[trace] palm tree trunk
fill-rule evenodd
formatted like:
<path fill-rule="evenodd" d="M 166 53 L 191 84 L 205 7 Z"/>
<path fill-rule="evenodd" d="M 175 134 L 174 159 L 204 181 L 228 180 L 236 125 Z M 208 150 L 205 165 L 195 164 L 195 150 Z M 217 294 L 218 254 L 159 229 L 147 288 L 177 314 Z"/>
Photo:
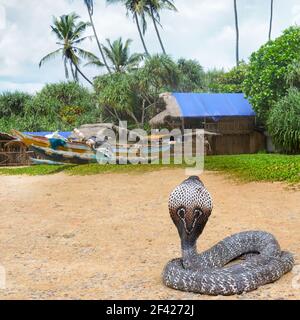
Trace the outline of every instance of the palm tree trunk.
<path fill-rule="evenodd" d="M 274 2 L 275 1 L 271 0 L 271 4 L 270 19 L 269 32 L 268 39 L 270 42 L 271 38 L 272 31 L 273 15 L 273 8 Z"/>
<path fill-rule="evenodd" d="M 237 4 L 237 0 L 234 0 L 234 8 L 235 20 L 236 36 L 236 66 L 239 66 L 239 32 L 238 19 Z"/>
<path fill-rule="evenodd" d="M 145 105 L 146 102 L 145 99 L 143 99 L 142 104 L 142 112 L 141 121 L 141 125 L 143 128 L 145 121 L 145 108 L 146 110 Z"/>
<path fill-rule="evenodd" d="M 93 86 L 93 84 L 82 72 L 77 65 L 72 62 L 77 72 L 88 82 Z"/>
<path fill-rule="evenodd" d="M 69 78 L 69 74 L 67 64 L 67 60 L 68 59 L 64 58 L 64 62 L 65 76 L 68 81 Z"/>
<path fill-rule="evenodd" d="M 76 81 L 76 77 L 73 67 L 71 60 L 70 63 L 70 67 L 74 81 Z"/>
<path fill-rule="evenodd" d="M 111 71 L 107 63 L 104 53 L 102 49 L 101 44 L 97 35 L 97 34 L 94 24 L 92 16 L 90 11 L 87 7 L 88 11 L 88 12 L 92 28 L 93 28 L 93 30 L 96 40 L 98 47 L 104 63 L 109 73 L 111 74 Z"/>
<path fill-rule="evenodd" d="M 156 32 L 157 36 L 159 41 L 164 55 L 166 55 L 166 53 L 162 40 L 160 36 L 160 33 L 159 33 L 156 21 L 154 17 L 153 9 L 151 5 L 150 8 L 151 12 L 151 16 Z"/>
<path fill-rule="evenodd" d="M 138 29 L 139 35 L 141 39 L 144 49 L 145 52 L 147 56 L 149 56 L 149 52 L 148 51 L 144 40 L 143 35 L 141 31 L 141 29 L 139 23 L 138 17 L 136 12 L 134 12 L 134 18 Z"/>

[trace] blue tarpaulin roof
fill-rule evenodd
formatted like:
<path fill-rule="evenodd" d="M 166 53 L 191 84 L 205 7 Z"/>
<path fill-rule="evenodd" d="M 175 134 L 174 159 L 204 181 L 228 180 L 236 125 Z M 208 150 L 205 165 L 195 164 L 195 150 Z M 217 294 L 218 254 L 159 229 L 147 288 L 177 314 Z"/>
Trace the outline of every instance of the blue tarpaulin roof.
<path fill-rule="evenodd" d="M 25 132 L 23 133 L 37 136 L 43 136 L 54 133 L 52 132 Z M 59 134 L 60 135 L 64 137 L 64 138 L 68 138 L 72 132 L 58 132 Z"/>
<path fill-rule="evenodd" d="M 173 95 L 176 99 L 182 115 L 182 117 L 211 117 L 217 119 L 220 117 L 231 116 L 255 116 L 255 113 L 247 99 L 245 97 L 243 93 L 173 93 Z"/>

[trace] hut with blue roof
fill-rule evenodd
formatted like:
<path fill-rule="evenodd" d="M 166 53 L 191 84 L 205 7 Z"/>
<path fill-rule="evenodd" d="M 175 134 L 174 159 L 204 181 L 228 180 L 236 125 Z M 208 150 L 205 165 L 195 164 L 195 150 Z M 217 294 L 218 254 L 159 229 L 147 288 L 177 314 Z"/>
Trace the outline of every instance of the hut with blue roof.
<path fill-rule="evenodd" d="M 207 134 L 211 148 L 211 154 L 233 154 L 256 153 L 261 150 L 265 150 L 266 139 L 263 133 L 256 125 L 256 115 L 250 103 L 245 97 L 243 93 L 164 93 L 160 96 L 164 101 L 165 109 L 163 110 L 150 120 L 150 125 L 154 128 L 161 128 L 166 127 L 170 129 L 176 128 L 189 129 L 204 129 Z"/>

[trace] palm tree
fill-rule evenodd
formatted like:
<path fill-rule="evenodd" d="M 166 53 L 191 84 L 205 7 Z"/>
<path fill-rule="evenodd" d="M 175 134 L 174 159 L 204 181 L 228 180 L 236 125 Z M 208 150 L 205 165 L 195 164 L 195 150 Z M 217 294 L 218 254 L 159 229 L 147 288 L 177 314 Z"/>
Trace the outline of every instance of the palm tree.
<path fill-rule="evenodd" d="M 271 0 L 270 16 L 269 32 L 268 39 L 270 42 L 271 38 L 272 31 L 273 15 L 273 8 L 274 2 L 275 1 Z"/>
<path fill-rule="evenodd" d="M 81 58 L 86 59 L 90 59 L 95 58 L 95 55 L 78 47 L 78 44 L 91 37 L 86 36 L 82 38 L 82 35 L 90 24 L 85 22 L 81 21 L 77 23 L 79 17 L 76 13 L 72 13 L 68 15 L 63 15 L 58 18 L 54 17 L 53 21 L 53 25 L 51 25 L 52 32 L 55 34 L 59 41 L 57 43 L 61 47 L 43 57 L 39 63 L 39 68 L 46 62 L 60 55 L 62 56 L 64 63 L 65 73 L 67 80 L 69 77 L 69 68 L 70 68 L 74 81 L 78 81 L 78 73 L 87 81 L 91 84 L 93 83 L 82 73 L 83 72 L 79 69 L 79 65 L 81 61 Z"/>
<path fill-rule="evenodd" d="M 127 14 L 128 16 L 129 12 L 133 15 L 133 18 L 137 26 L 137 27 L 142 44 L 146 55 L 148 56 L 149 52 L 146 46 L 145 39 L 144 41 L 144 36 L 146 29 L 147 24 L 146 23 L 145 12 L 144 7 L 145 9 L 144 0 L 106 0 L 107 4 L 123 3 L 125 6 L 127 10 Z M 140 17 L 142 21 L 142 25 L 143 31 L 141 28 L 139 20 L 139 16 Z"/>
<path fill-rule="evenodd" d="M 107 58 L 111 65 L 109 68 L 115 72 L 128 72 L 137 69 L 139 64 L 142 60 L 144 56 L 143 54 L 133 53 L 135 54 L 130 55 L 129 47 L 132 42 L 131 38 L 126 40 L 124 45 L 121 37 L 112 43 L 109 39 L 106 40 L 109 46 L 103 46 L 103 49 Z M 92 59 L 86 64 L 95 66 L 102 67 L 105 65 L 97 58 L 96 59 Z"/>
<path fill-rule="evenodd" d="M 174 4 L 173 5 L 174 0 L 145 0 L 146 9 L 148 9 L 147 11 L 151 18 L 154 25 L 157 36 L 160 43 L 160 45 L 164 54 L 166 54 L 166 51 L 163 44 L 158 28 L 157 24 L 161 25 L 160 24 L 160 18 L 159 11 L 166 9 L 170 10 L 177 11 L 177 10 Z"/>
<path fill-rule="evenodd" d="M 106 60 L 104 53 L 102 49 L 101 44 L 98 37 L 93 20 L 94 5 L 94 1 L 92 0 L 84 0 L 85 5 L 86 5 L 89 16 L 91 26 L 92 26 L 94 34 L 99 50 L 105 66 L 109 73 L 111 73 L 111 72 L 107 63 Z"/>
<path fill-rule="evenodd" d="M 234 10 L 235 20 L 236 36 L 236 66 L 240 65 L 239 64 L 239 32 L 238 19 L 237 4 L 237 0 L 233 0 L 234 2 Z"/>

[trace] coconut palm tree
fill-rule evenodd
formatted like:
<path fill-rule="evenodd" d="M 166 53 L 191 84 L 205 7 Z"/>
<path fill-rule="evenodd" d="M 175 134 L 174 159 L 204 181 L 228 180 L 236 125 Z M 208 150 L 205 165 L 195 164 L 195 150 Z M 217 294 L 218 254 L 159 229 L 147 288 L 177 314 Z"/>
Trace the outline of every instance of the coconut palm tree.
<path fill-rule="evenodd" d="M 94 1 L 92 0 L 84 0 L 85 5 L 86 5 L 89 16 L 91 26 L 92 26 L 95 38 L 103 61 L 105 66 L 109 73 L 111 73 L 111 72 L 107 63 L 106 60 L 104 53 L 102 49 L 101 44 L 98 37 L 95 27 L 93 19 L 94 5 Z"/>
<path fill-rule="evenodd" d="M 121 3 L 124 4 L 127 10 L 127 14 L 128 16 L 130 12 L 131 13 L 136 24 L 141 41 L 146 55 L 150 55 L 148 50 L 144 39 L 144 35 L 147 27 L 145 15 L 145 5 L 144 0 L 107 0 L 105 1 L 109 4 Z M 140 25 L 139 16 L 142 22 L 142 30 Z"/>
<path fill-rule="evenodd" d="M 70 69 L 74 80 L 78 82 L 78 73 L 87 81 L 91 84 L 93 83 L 82 73 L 79 67 L 81 59 L 90 59 L 95 58 L 95 55 L 78 47 L 79 44 L 88 38 L 92 37 L 85 36 L 83 37 L 82 35 L 90 25 L 90 23 L 80 21 L 77 23 L 79 17 L 76 13 L 72 13 L 68 15 L 63 15 L 58 18 L 54 17 L 53 21 L 53 25 L 51 25 L 52 32 L 54 33 L 58 40 L 57 44 L 61 47 L 43 57 L 39 63 L 39 68 L 46 62 L 61 55 L 64 61 L 65 75 L 68 80 L 69 76 L 69 69 Z"/>
<path fill-rule="evenodd" d="M 110 39 L 106 39 L 108 46 L 103 46 L 103 49 L 108 61 L 110 62 L 110 69 L 116 72 L 128 72 L 137 69 L 144 56 L 143 54 L 135 53 L 130 55 L 129 47 L 132 42 L 131 38 L 126 40 L 124 45 L 121 37 L 111 43 Z M 86 64 L 101 67 L 105 65 L 97 58 L 96 59 L 92 59 Z"/>
<path fill-rule="evenodd" d="M 272 31 L 273 15 L 273 10 L 274 2 L 275 1 L 271 0 L 270 13 L 270 19 L 269 30 L 268 39 L 270 42 L 271 38 Z"/>
<path fill-rule="evenodd" d="M 240 65 L 239 64 L 239 30 L 238 19 L 237 4 L 237 0 L 233 0 L 234 4 L 234 10 L 235 20 L 236 36 L 236 66 Z"/>
<path fill-rule="evenodd" d="M 160 16 L 159 12 L 164 9 L 173 10 L 173 11 L 177 11 L 177 10 L 174 4 L 173 5 L 174 0 L 144 0 L 145 2 L 146 10 L 147 12 L 150 16 L 154 25 L 157 36 L 161 47 L 164 54 L 166 54 L 166 51 L 163 44 L 158 28 L 157 23 L 161 26 L 160 21 Z"/>

